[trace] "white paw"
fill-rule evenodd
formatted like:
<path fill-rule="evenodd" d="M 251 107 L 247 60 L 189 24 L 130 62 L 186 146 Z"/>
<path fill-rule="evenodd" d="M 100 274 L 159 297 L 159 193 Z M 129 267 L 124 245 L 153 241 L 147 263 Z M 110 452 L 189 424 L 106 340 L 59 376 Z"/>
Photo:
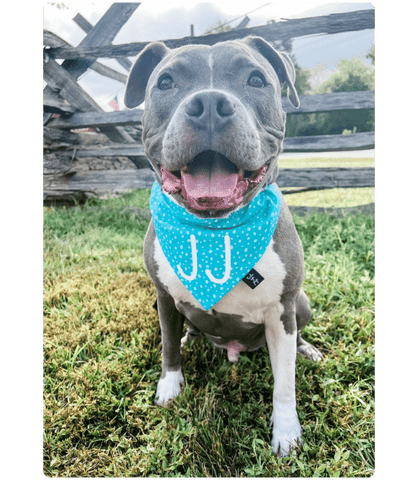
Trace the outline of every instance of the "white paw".
<path fill-rule="evenodd" d="M 296 412 L 290 416 L 278 415 L 273 414 L 272 419 L 273 426 L 272 445 L 273 453 L 281 457 L 285 457 L 290 455 L 291 450 L 303 444 L 301 436 L 301 427 Z"/>
<path fill-rule="evenodd" d="M 306 345 L 299 345 L 297 348 L 297 353 L 304 356 L 313 361 L 317 362 L 321 361 L 324 357 L 322 353 L 315 347 L 314 346 L 307 343 Z"/>
<path fill-rule="evenodd" d="M 164 405 L 179 394 L 181 390 L 181 385 L 184 381 L 184 378 L 180 369 L 177 371 L 168 371 L 165 376 L 165 377 L 160 379 L 158 383 L 157 388 L 155 404 L 160 405 Z"/>
<path fill-rule="evenodd" d="M 196 332 L 190 328 L 188 328 L 184 336 L 182 337 L 181 342 L 181 349 L 182 349 L 188 344 L 197 338 L 201 336 L 198 332 Z"/>
<path fill-rule="evenodd" d="M 182 337 L 181 342 L 181 349 L 182 349 L 190 342 L 190 338 L 188 332 L 186 332 L 186 334 Z"/>

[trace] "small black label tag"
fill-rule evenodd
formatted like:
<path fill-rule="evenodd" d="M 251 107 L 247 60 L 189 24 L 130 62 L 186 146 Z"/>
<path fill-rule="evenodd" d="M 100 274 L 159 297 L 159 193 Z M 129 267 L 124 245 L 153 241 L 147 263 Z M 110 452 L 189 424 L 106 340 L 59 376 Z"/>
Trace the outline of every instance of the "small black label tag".
<path fill-rule="evenodd" d="M 247 275 L 243 280 L 251 289 L 255 289 L 264 279 L 264 277 L 254 269 L 251 269 L 249 273 Z"/>

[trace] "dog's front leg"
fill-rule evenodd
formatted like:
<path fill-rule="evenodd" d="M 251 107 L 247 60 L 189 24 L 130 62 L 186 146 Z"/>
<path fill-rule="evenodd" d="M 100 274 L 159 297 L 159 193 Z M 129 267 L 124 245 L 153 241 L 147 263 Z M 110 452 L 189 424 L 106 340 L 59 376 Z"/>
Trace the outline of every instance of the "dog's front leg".
<path fill-rule="evenodd" d="M 274 379 L 273 404 L 273 413 L 271 419 L 273 426 L 272 445 L 274 453 L 282 457 L 288 456 L 292 447 L 301 442 L 301 429 L 296 410 L 295 373 L 295 366 L 297 346 L 297 333 L 295 303 L 294 296 L 282 296 L 281 303 L 270 310 L 265 320 L 265 330 Z"/>
<path fill-rule="evenodd" d="M 180 347 L 183 330 L 184 316 L 176 309 L 174 301 L 172 297 L 162 289 L 157 288 L 157 305 L 161 329 L 162 341 L 162 372 L 161 377 L 158 383 L 155 404 L 160 405 L 166 404 L 170 400 L 176 397 L 181 392 L 181 385 L 184 381 L 181 369 L 181 358 Z"/>

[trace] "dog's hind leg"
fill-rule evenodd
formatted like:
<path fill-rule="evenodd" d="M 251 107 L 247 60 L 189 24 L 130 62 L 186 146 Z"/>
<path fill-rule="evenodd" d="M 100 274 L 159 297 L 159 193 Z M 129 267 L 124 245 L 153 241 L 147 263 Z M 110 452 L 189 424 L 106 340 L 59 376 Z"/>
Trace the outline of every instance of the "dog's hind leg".
<path fill-rule="evenodd" d="M 324 358 L 321 352 L 315 347 L 303 339 L 301 335 L 301 331 L 304 326 L 310 321 L 311 317 L 311 310 L 308 298 L 305 293 L 301 288 L 298 298 L 296 302 L 296 316 L 298 332 L 297 335 L 297 353 L 306 357 L 314 361 L 319 361 Z"/>

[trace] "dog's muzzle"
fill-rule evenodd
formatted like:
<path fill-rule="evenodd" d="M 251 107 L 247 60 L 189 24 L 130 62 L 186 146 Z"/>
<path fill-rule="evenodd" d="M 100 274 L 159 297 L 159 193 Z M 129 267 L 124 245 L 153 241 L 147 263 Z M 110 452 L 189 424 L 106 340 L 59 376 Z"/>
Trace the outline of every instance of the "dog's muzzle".
<path fill-rule="evenodd" d="M 205 145 L 204 149 L 187 161 L 181 169 L 176 171 L 171 171 L 161 165 L 162 189 L 166 192 L 172 194 L 180 193 L 190 210 L 203 212 L 220 212 L 236 208 L 243 201 L 244 195 L 249 189 L 259 184 L 267 170 L 267 165 L 253 171 L 247 171 L 239 167 L 232 161 L 224 155 L 223 144 L 232 142 L 234 133 L 229 129 L 237 120 L 238 99 L 220 90 L 203 90 L 193 94 L 187 99 L 179 110 L 183 115 L 182 120 L 185 126 L 197 135 L 195 145 L 201 142 Z M 222 148 L 223 154 L 218 150 Z"/>

